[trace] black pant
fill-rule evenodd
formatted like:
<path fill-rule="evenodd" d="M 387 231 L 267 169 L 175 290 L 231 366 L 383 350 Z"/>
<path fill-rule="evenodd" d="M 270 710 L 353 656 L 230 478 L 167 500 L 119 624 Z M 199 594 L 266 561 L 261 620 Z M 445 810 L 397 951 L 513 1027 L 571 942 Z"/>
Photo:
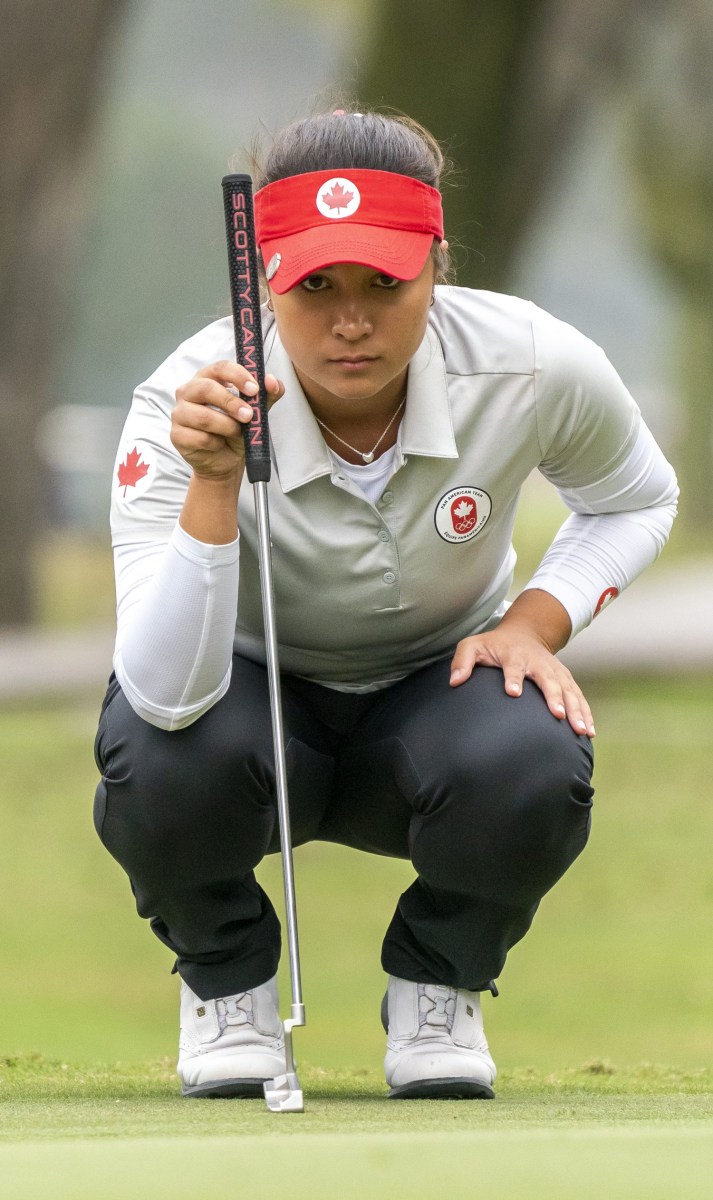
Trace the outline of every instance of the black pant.
<path fill-rule="evenodd" d="M 539 689 L 527 682 L 519 699 L 506 696 L 501 671 L 480 667 L 461 687 L 449 688 L 449 660 L 442 660 L 379 692 L 352 696 L 285 675 L 282 690 L 290 810 L 294 845 L 321 839 L 412 862 L 418 877 L 400 898 L 382 947 L 383 970 L 405 979 L 481 990 L 500 974 L 509 948 L 527 933 L 540 900 L 584 848 L 590 825 L 592 753 L 590 741 L 550 715 Z M 235 656 L 230 691 L 210 711 L 186 729 L 165 733 L 136 716 L 113 678 L 102 711 L 95 746 L 102 776 L 95 798 L 95 826 L 106 847 L 129 874 L 139 914 L 150 919 L 155 934 L 176 953 L 179 974 L 203 1000 L 260 985 L 275 973 L 280 955 L 280 928 L 272 904 L 252 873 L 265 854 L 279 851 L 268 684 L 265 668 Z"/>

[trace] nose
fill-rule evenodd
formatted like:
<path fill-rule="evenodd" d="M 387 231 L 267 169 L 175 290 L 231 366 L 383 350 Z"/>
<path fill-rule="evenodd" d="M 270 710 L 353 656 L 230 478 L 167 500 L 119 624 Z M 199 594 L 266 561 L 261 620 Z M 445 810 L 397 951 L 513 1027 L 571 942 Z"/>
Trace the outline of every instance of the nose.
<path fill-rule="evenodd" d="M 333 335 L 350 342 L 356 342 L 373 334 L 373 322 L 364 304 L 350 303 L 341 304 L 335 314 L 332 327 Z"/>

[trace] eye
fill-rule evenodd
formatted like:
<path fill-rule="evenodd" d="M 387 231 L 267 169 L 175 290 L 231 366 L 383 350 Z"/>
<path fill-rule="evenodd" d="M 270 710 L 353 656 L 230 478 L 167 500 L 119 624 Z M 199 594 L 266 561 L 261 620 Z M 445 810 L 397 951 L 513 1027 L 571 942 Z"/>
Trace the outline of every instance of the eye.
<path fill-rule="evenodd" d="M 329 282 L 326 276 L 321 274 L 311 274 L 301 281 L 301 287 L 308 292 L 317 292 L 325 290 L 329 286 Z"/>
<path fill-rule="evenodd" d="M 399 287 L 401 280 L 384 273 L 380 273 L 375 280 L 376 286 L 388 290 L 394 290 Z"/>

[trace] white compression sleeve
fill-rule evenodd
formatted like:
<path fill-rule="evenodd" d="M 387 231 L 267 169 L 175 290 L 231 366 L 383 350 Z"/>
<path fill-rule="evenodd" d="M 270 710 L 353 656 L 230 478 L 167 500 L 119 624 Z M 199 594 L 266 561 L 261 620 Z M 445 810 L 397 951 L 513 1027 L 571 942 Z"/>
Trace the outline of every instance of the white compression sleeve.
<path fill-rule="evenodd" d="M 114 547 L 117 594 L 117 635 L 113 669 L 133 709 L 149 723 L 167 730 L 179 729 L 194 722 L 226 693 L 230 679 L 238 593 L 239 560 L 238 539 L 227 545 L 209 545 L 196 541 L 177 524 L 168 543 L 136 543 Z"/>
<path fill-rule="evenodd" d="M 564 523 L 527 587 L 547 591 L 561 602 L 570 616 L 573 636 L 591 622 L 599 603 L 606 594 L 618 594 L 657 557 L 666 542 L 675 516 L 678 491 L 674 474 L 645 424 L 641 422 L 636 437 L 627 453 L 610 473 L 595 482 L 575 489 L 559 488 L 560 494 L 573 513 Z"/>

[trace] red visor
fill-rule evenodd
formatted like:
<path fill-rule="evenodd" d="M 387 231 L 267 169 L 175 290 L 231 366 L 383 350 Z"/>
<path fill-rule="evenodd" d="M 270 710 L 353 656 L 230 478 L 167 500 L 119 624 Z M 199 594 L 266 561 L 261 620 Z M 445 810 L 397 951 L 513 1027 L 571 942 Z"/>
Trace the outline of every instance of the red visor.
<path fill-rule="evenodd" d="M 444 239 L 441 197 L 438 190 L 412 178 L 390 172 L 350 168 L 343 173 L 323 171 L 292 176 L 267 185 L 254 195 L 256 237 L 271 288 L 282 295 L 311 273 L 337 262 L 360 263 L 399 279 L 410 280 L 420 274 L 435 238 Z"/>

